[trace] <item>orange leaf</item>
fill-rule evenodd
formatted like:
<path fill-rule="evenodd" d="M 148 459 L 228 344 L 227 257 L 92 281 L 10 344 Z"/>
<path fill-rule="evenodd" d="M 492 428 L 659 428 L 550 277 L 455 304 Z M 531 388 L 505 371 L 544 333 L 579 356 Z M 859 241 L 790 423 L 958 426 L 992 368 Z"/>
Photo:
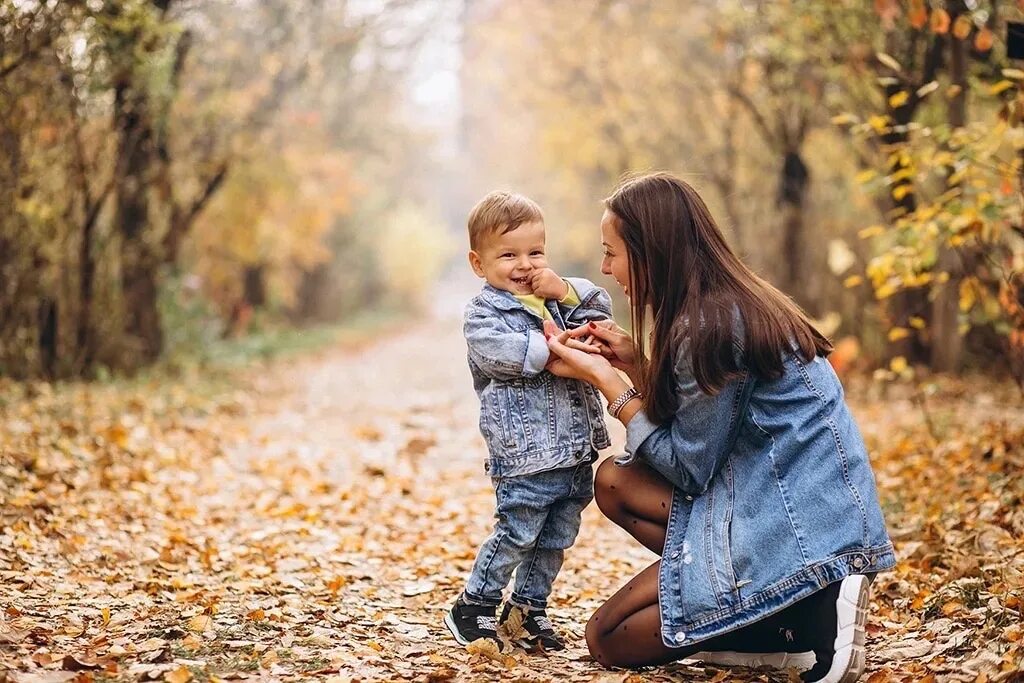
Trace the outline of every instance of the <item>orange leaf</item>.
<path fill-rule="evenodd" d="M 932 31 L 937 34 L 944 34 L 948 32 L 950 26 L 951 20 L 949 13 L 943 9 L 937 9 L 932 12 L 930 25 Z"/>
<path fill-rule="evenodd" d="M 958 39 L 962 40 L 967 38 L 970 34 L 973 28 L 973 24 L 968 15 L 959 15 L 954 23 L 953 30 L 953 35 Z"/>
<path fill-rule="evenodd" d="M 916 29 L 921 29 L 927 24 L 928 18 L 928 12 L 924 0 L 911 0 L 911 5 L 908 14 L 908 19 L 912 27 Z"/>
<path fill-rule="evenodd" d="M 978 52 L 988 52 L 993 46 L 994 39 L 992 31 L 987 27 L 983 27 L 975 36 L 974 47 Z"/>

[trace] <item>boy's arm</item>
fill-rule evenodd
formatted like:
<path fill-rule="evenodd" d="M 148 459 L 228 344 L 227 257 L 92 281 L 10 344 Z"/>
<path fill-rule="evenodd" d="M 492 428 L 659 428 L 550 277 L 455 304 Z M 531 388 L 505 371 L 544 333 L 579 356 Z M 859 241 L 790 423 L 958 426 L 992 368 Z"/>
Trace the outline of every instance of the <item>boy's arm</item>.
<path fill-rule="evenodd" d="M 569 327 L 577 327 L 588 322 L 612 318 L 612 308 L 610 296 L 604 289 L 583 278 L 564 278 L 570 289 L 569 296 L 558 303 L 567 311 L 564 316 Z"/>
<path fill-rule="evenodd" d="M 467 309 L 464 324 L 464 332 L 470 358 L 486 376 L 503 381 L 535 376 L 543 371 L 549 359 L 549 350 L 543 334 L 535 329 L 514 330 L 496 313 L 471 303 Z"/>

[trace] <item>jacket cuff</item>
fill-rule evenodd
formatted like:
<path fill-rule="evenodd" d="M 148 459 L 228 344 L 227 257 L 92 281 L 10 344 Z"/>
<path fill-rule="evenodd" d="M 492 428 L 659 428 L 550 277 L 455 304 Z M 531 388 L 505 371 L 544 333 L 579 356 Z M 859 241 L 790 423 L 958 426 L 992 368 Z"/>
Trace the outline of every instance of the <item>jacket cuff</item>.
<path fill-rule="evenodd" d="M 550 351 L 548 347 L 547 342 L 543 334 L 536 331 L 530 330 L 528 333 L 528 342 L 526 355 L 523 370 L 523 374 L 527 376 L 533 376 L 538 374 L 543 371 L 550 357 Z"/>
<path fill-rule="evenodd" d="M 660 427 L 654 423 L 649 419 L 644 410 L 640 410 L 633 415 L 626 427 L 626 436 L 625 451 L 635 458 L 638 450 L 651 434 Z"/>
<path fill-rule="evenodd" d="M 576 290 L 568 279 L 563 278 L 563 280 L 566 284 L 568 289 L 567 294 L 557 302 L 563 305 L 571 307 L 577 306 L 582 302 Z"/>

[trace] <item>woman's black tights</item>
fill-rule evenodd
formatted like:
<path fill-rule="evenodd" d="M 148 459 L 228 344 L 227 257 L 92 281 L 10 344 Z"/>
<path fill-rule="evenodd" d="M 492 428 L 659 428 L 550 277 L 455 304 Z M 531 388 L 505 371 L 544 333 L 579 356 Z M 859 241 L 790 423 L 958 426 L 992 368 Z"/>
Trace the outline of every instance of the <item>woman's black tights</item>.
<path fill-rule="evenodd" d="M 659 560 L 638 574 L 595 611 L 586 627 L 586 640 L 592 657 L 604 666 L 630 668 L 662 664 L 688 657 L 699 651 L 769 652 L 798 651 L 799 643 L 790 642 L 792 630 L 786 624 L 801 624 L 817 601 L 815 594 L 763 620 L 690 647 L 670 648 L 662 643 L 658 591 Z M 640 461 L 626 467 L 617 466 L 609 459 L 598 467 L 595 483 L 595 497 L 602 512 L 649 549 L 660 555 L 663 548 L 672 493 L 672 485 Z"/>

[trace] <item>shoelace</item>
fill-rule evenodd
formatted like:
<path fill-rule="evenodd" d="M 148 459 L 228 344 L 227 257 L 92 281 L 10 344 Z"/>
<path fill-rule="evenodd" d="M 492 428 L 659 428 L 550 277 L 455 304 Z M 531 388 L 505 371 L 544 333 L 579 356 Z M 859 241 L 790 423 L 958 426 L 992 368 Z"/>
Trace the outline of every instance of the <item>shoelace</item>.
<path fill-rule="evenodd" d="M 491 616 L 477 616 L 476 619 L 478 629 L 483 630 L 496 631 L 497 627 L 497 621 L 495 617 Z"/>
<path fill-rule="evenodd" d="M 538 627 L 542 631 L 554 631 L 552 623 L 549 618 L 545 615 L 538 615 L 534 617 L 534 621 Z"/>

